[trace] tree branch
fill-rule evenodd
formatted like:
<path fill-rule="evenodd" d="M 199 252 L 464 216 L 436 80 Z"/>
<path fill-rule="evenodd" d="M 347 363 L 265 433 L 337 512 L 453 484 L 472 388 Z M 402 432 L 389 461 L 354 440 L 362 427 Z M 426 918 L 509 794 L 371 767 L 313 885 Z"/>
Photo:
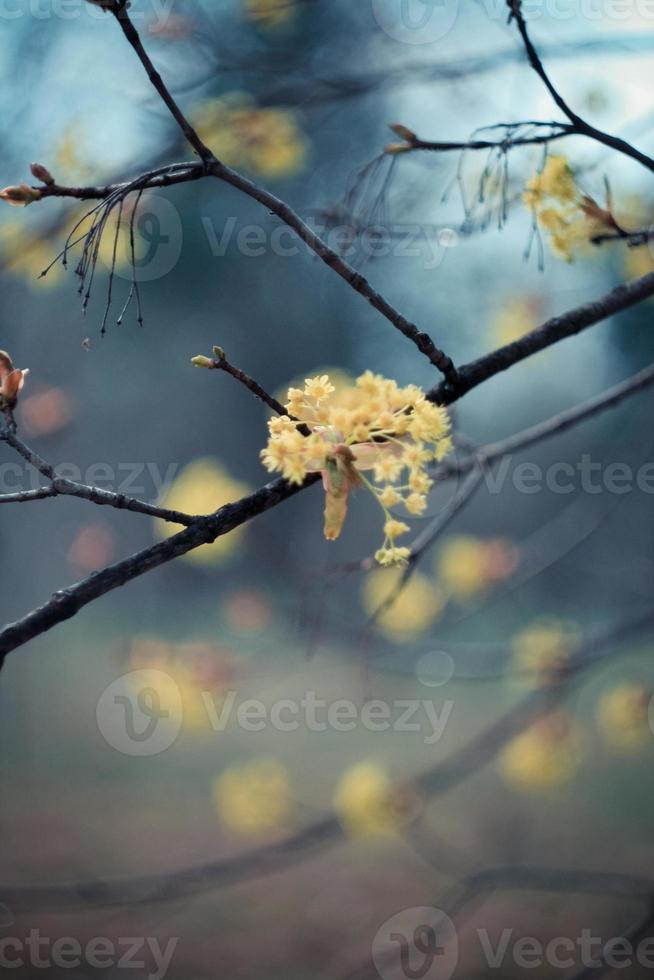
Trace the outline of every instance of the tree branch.
<path fill-rule="evenodd" d="M 0 432 L 0 440 L 5 442 L 18 452 L 20 456 L 46 478 L 51 481 L 50 487 L 0 497 L 0 503 L 21 502 L 57 496 L 72 496 L 82 498 L 100 506 L 108 506 L 152 516 L 171 523 L 190 526 L 196 521 L 196 517 L 181 512 L 158 507 L 125 495 L 86 485 L 58 476 L 55 469 L 22 441 L 15 433 L 7 428 Z"/>
<path fill-rule="evenodd" d="M 531 40 L 522 10 L 522 0 L 507 0 L 511 18 L 515 20 L 525 48 L 530 65 L 541 79 L 557 106 L 571 122 L 577 134 L 586 136 L 635 160 L 651 171 L 654 171 L 654 159 L 635 148 L 626 140 L 604 132 L 589 124 L 570 107 L 551 81 L 537 52 Z"/>
<path fill-rule="evenodd" d="M 654 364 L 581 404 L 561 412 L 544 421 L 517 433 L 503 440 L 483 446 L 474 453 L 453 464 L 444 463 L 439 466 L 435 474 L 436 480 L 456 477 L 471 472 L 475 472 L 481 461 L 487 464 L 507 455 L 528 447 L 567 430 L 616 406 L 629 397 L 652 386 L 654 382 Z"/>
<path fill-rule="evenodd" d="M 621 312 L 654 295 L 654 271 L 632 282 L 618 286 L 602 297 L 575 308 L 559 316 L 553 317 L 523 337 L 459 368 L 457 381 L 452 385 L 446 381 L 429 391 L 428 398 L 439 404 L 451 404 L 482 383 L 527 358 L 606 319 L 615 314 Z"/>

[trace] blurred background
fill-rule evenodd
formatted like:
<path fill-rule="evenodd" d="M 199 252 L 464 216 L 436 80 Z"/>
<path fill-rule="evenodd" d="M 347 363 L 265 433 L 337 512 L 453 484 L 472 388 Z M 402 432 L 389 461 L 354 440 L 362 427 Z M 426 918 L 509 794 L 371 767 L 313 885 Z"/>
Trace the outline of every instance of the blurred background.
<path fill-rule="evenodd" d="M 653 564 L 651 394 L 644 393 L 592 422 L 504 461 L 429 552 L 399 602 L 370 630 L 365 622 L 393 585 L 395 572 L 350 569 L 380 546 L 380 516 L 357 496 L 339 542 L 322 539 L 322 493 L 314 487 L 211 546 L 134 581 L 8 657 L 0 686 L 1 775 L 0 936 L 25 938 L 33 928 L 50 937 L 177 940 L 164 972 L 146 946 L 138 976 L 308 978 L 493 976 L 475 930 L 535 937 L 625 936 L 644 911 L 639 897 L 611 897 L 609 887 L 540 889 L 512 883 L 478 899 L 458 926 L 458 956 L 410 974 L 383 956 L 370 962 L 388 920 L 405 909 L 447 909 L 461 881 L 477 871 L 508 865 L 650 876 L 653 800 L 649 787 L 654 741 L 647 717 L 654 676 L 649 637 L 618 639 L 548 714 L 508 738 L 445 793 L 419 778 L 472 742 L 522 700 L 554 683 L 589 631 L 615 628 L 651 603 Z M 474 359 L 554 316 L 654 268 L 649 246 L 589 245 L 562 255 L 522 201 L 525 187 L 544 162 L 539 146 L 510 151 L 507 175 L 482 153 L 381 156 L 397 121 L 431 140 L 466 140 L 478 126 L 558 116 L 524 56 L 503 4 L 324 0 L 133 1 L 131 12 L 151 57 L 215 154 L 280 195 L 459 364 Z M 77 291 L 75 246 L 65 267 L 56 259 L 92 205 L 54 199 L 0 213 L 1 347 L 30 372 L 17 415 L 20 436 L 70 478 L 203 514 L 267 482 L 258 454 L 267 439 L 266 410 L 226 374 L 195 371 L 189 359 L 221 344 L 230 360 L 283 399 L 288 385 L 325 371 L 344 381 L 368 369 L 428 388 L 439 379 L 417 350 L 256 203 L 213 180 L 145 194 L 135 221 L 137 268 L 131 268 L 128 224 L 105 232 L 86 313 Z M 61 185 L 94 185 L 133 177 L 152 166 L 193 158 L 110 16 L 87 3 L 5 2 L 0 16 L 2 185 L 29 180 L 29 162 L 46 164 Z M 544 4 L 529 19 L 535 42 L 567 101 L 593 123 L 654 152 L 654 18 L 644 4 Z M 648 364 L 653 350 L 650 301 L 516 367 L 472 392 L 452 412 L 459 448 L 497 440 L 581 401 Z M 2 622 L 12 622 L 63 587 L 171 533 L 148 518 L 65 498 L 1 508 Z M 567 157 L 580 190 L 603 202 L 608 177 L 617 214 L 626 227 L 649 227 L 654 205 L 650 175 L 636 163 L 574 138 L 551 146 Z M 1 493 L 39 485 L 36 475 L 5 447 L 0 452 Z M 275 704 L 305 705 L 313 696 L 324 704 L 316 726 L 300 708 L 297 729 L 274 721 Z M 80 965 L 40 967 L 54 976 L 122 976 L 117 959 L 98 969 L 83 956 Z M 411 523 L 417 535 L 457 491 L 450 482 L 434 491 L 426 514 Z M 357 712 L 353 725 L 324 721 L 328 707 L 344 700 Z M 370 725 L 361 712 L 373 701 L 388 707 L 390 724 Z M 263 725 L 237 719 L 237 706 L 255 699 Z M 169 712 L 153 742 L 146 737 L 154 708 Z M 505 979 L 526 973 L 509 951 L 500 969 Z M 34 958 L 25 953 L 10 975 L 35 976 Z M 550 961 L 526 972 L 538 977 L 568 975 Z M 112 307 L 101 335 L 116 239 Z M 134 298 L 117 326 L 136 276 L 144 325 Z M 261 865 L 238 858 L 262 848 Z M 616 492 L 614 463 L 626 477 Z M 637 962 L 622 974 L 647 975 Z"/>

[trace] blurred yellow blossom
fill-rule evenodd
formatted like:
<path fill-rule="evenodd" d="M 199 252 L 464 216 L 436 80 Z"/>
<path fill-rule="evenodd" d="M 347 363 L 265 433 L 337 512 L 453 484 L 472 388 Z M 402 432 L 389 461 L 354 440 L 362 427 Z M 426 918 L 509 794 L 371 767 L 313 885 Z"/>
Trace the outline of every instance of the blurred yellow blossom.
<path fill-rule="evenodd" d="M 279 178 L 291 175 L 302 169 L 306 160 L 307 147 L 305 139 L 292 112 L 281 108 L 259 107 L 251 103 L 245 95 L 233 94 L 223 98 L 210 100 L 200 105 L 192 115 L 192 120 L 201 138 L 222 162 L 230 166 L 242 167 L 262 177 Z"/>
<path fill-rule="evenodd" d="M 209 515 L 225 504 L 236 501 L 250 492 L 250 488 L 244 483 L 233 478 L 219 462 L 210 457 L 202 457 L 187 465 L 176 479 L 161 502 L 162 507 L 194 515 Z M 186 560 L 198 564 L 211 564 L 219 562 L 231 556 L 242 540 L 244 528 L 237 528 L 228 534 L 218 537 L 215 542 L 201 546 L 184 556 Z M 157 536 L 161 538 L 171 537 L 181 529 L 177 525 L 155 518 L 154 525 Z"/>
<path fill-rule="evenodd" d="M 551 155 L 547 159 L 543 168 L 529 180 L 523 197 L 524 203 L 532 212 L 539 225 L 548 232 L 553 253 L 568 262 L 572 261 L 576 252 L 590 249 L 592 237 L 616 227 L 611 211 L 610 201 L 606 208 L 602 208 L 591 198 L 581 193 L 577 186 L 574 172 L 566 157 L 561 155 Z"/>
<path fill-rule="evenodd" d="M 410 530 L 390 513 L 389 496 L 396 503 L 402 503 L 409 514 L 421 514 L 426 507 L 426 495 L 433 484 L 425 469 L 429 462 L 442 459 L 451 450 L 450 422 L 447 410 L 428 401 L 421 389 L 414 385 L 402 388 L 394 381 L 368 371 L 356 379 L 355 385 L 336 391 L 327 374 L 305 379 L 304 388 L 289 388 L 286 406 L 289 416 L 273 417 L 269 423 L 270 438 L 261 456 L 269 472 L 280 472 L 290 483 L 302 484 L 309 473 L 321 473 L 326 497 L 324 532 L 328 541 L 339 538 L 346 517 L 350 491 L 362 486 L 369 490 L 384 513 L 384 544 L 374 555 L 380 564 L 388 565 L 408 560 L 410 549 L 396 545 L 396 539 Z M 308 436 L 298 430 L 300 425 L 309 430 Z M 365 471 L 373 472 L 370 479 L 363 475 Z"/>
<path fill-rule="evenodd" d="M 446 541 L 440 550 L 437 562 L 437 574 L 445 592 L 460 601 L 468 600 L 482 594 L 511 575 L 517 566 L 518 558 L 517 548 L 509 541 L 504 539 L 492 539 L 484 540 L 469 536 L 458 536 Z"/>
<path fill-rule="evenodd" d="M 392 605 L 382 613 L 376 621 L 375 628 L 397 642 L 401 642 L 424 633 L 439 617 L 444 607 L 445 601 L 440 589 L 424 575 L 414 572 L 404 589 Z M 368 574 L 364 580 L 362 588 L 362 603 L 368 615 L 372 616 L 394 589 L 402 575 L 402 569 L 378 569 Z"/>
<path fill-rule="evenodd" d="M 569 781 L 578 769 L 582 758 L 583 740 L 578 730 L 563 712 L 559 712 L 536 723 L 513 739 L 502 752 L 498 760 L 501 772 L 506 782 L 517 790 L 528 792 L 546 792 Z"/>
<path fill-rule="evenodd" d="M 648 710 L 653 691 L 638 683 L 624 683 L 617 686 L 602 697 L 599 702 L 596 716 L 599 729 L 608 746 L 620 754 L 636 751 L 652 741 L 654 734 L 650 727 Z"/>
<path fill-rule="evenodd" d="M 579 643 L 579 632 L 574 624 L 554 619 L 541 619 L 532 623 L 514 637 L 512 643 L 512 669 L 519 680 L 530 686 L 544 686 L 554 684 L 560 681 L 564 675 L 570 658 Z"/>
<path fill-rule="evenodd" d="M 54 266 L 45 278 L 39 279 L 43 271 L 50 265 L 56 254 L 56 249 L 52 241 L 42 236 L 40 232 L 27 229 L 19 222 L 11 221 L 0 226 L 0 259 L 4 271 L 26 278 L 31 285 L 44 284 L 48 286 L 58 285 L 65 273 L 61 264 Z"/>
<path fill-rule="evenodd" d="M 626 277 L 629 280 L 640 278 L 654 270 L 654 256 L 651 244 L 646 244 L 631 248 L 626 247 L 624 253 L 624 266 Z"/>
<path fill-rule="evenodd" d="M 214 730 L 212 726 L 213 710 L 220 711 L 225 694 L 234 682 L 234 671 L 231 653 L 228 649 L 215 644 L 202 642 L 178 644 L 171 644 L 154 637 L 141 636 L 133 641 L 130 651 L 130 663 L 134 670 L 151 671 L 151 683 L 145 685 L 139 680 L 141 687 L 148 686 L 157 691 L 162 705 L 169 703 L 172 694 L 181 699 L 183 710 L 183 730 L 195 734 L 211 734 Z"/>
<path fill-rule="evenodd" d="M 246 17 L 258 25 L 268 28 L 273 28 L 288 23 L 293 17 L 295 13 L 295 0 L 243 0 Z"/>
<path fill-rule="evenodd" d="M 337 785 L 334 798 L 334 808 L 347 834 L 352 837 L 394 835 L 408 822 L 415 817 L 421 805 L 416 795 L 408 789 L 394 787 L 385 768 L 371 761 L 363 761 L 352 766 L 343 775 Z"/>
<path fill-rule="evenodd" d="M 234 766 L 227 769 L 213 783 L 213 800 L 221 822 L 228 829 L 243 836 L 254 836 L 265 835 L 286 829 L 291 824 L 292 808 L 291 786 L 287 769 L 278 761 L 271 758 L 261 758 L 240 766 Z"/>
<path fill-rule="evenodd" d="M 99 161 L 92 159 L 87 148 L 85 135 L 80 125 L 73 123 L 67 126 L 57 141 L 52 152 L 49 156 L 53 163 L 53 169 L 60 184 L 85 183 L 93 178 L 97 179 Z"/>
<path fill-rule="evenodd" d="M 538 316 L 541 304 L 538 297 L 513 297 L 495 313 L 491 323 L 491 333 L 496 345 L 503 346 L 518 340 L 538 326 Z"/>

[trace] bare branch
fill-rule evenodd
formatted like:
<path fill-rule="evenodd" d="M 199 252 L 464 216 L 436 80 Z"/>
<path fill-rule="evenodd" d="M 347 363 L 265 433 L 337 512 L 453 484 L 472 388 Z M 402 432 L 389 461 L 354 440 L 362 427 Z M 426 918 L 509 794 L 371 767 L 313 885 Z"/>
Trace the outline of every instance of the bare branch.
<path fill-rule="evenodd" d="M 212 359 L 199 357 L 192 360 L 197 366 L 212 370 L 221 370 L 226 372 L 255 395 L 260 400 L 276 413 L 282 416 L 288 416 L 285 406 L 272 396 L 257 382 L 244 372 L 230 363 L 227 359 L 224 351 L 219 347 L 213 347 L 215 357 Z"/>
<path fill-rule="evenodd" d="M 108 8 L 115 17 L 125 37 L 135 52 L 142 64 L 150 81 L 176 121 L 187 140 L 204 162 L 215 159 L 210 149 L 203 143 L 198 134 L 182 112 L 144 48 L 139 35 L 128 13 L 128 5 L 126 0 L 114 0 Z"/>
<path fill-rule="evenodd" d="M 436 479 L 445 479 L 471 472 L 475 472 L 481 460 L 486 463 L 490 463 L 506 455 L 528 447 L 567 430 L 616 406 L 629 397 L 654 385 L 654 364 L 647 368 L 581 404 L 559 413 L 548 419 L 498 442 L 486 445 L 458 462 L 441 464 L 436 471 Z"/>
<path fill-rule="evenodd" d="M 158 518 L 171 523 L 190 526 L 196 521 L 196 517 L 181 512 L 159 507 L 125 495 L 86 485 L 57 476 L 55 468 L 19 439 L 15 432 L 6 429 L 0 432 L 0 440 L 5 442 L 18 452 L 21 457 L 52 483 L 49 487 L 0 497 L 0 503 L 22 502 L 57 496 L 72 496 L 82 498 L 100 506 L 110 506 L 117 509 L 126 510 Z"/>
<path fill-rule="evenodd" d="M 604 132 L 590 125 L 571 108 L 553 84 L 531 40 L 522 10 L 522 0 L 507 0 L 511 18 L 515 19 L 531 66 L 541 79 L 557 106 L 571 122 L 577 135 L 586 136 L 635 160 L 651 171 L 654 171 L 654 159 L 635 148 L 626 140 Z"/>
<path fill-rule="evenodd" d="M 299 490 L 316 482 L 319 475 L 308 477 L 302 487 L 291 485 L 280 479 L 263 487 L 259 490 L 237 502 L 226 505 L 212 515 L 191 520 L 188 527 L 171 538 L 143 550 L 88 577 L 75 585 L 55 593 L 50 600 L 17 622 L 7 625 L 0 630 L 0 668 L 8 653 L 73 616 L 82 608 L 101 596 L 154 569 L 201 546 L 214 540 L 296 494 Z"/>
<path fill-rule="evenodd" d="M 599 299 L 586 303 L 548 321 L 523 337 L 459 368 L 457 381 L 454 385 L 444 382 L 430 391 L 428 397 L 434 402 L 447 405 L 452 403 L 477 386 L 523 360 L 612 316 L 629 308 L 654 295 L 654 271 L 629 283 L 619 285 Z"/>

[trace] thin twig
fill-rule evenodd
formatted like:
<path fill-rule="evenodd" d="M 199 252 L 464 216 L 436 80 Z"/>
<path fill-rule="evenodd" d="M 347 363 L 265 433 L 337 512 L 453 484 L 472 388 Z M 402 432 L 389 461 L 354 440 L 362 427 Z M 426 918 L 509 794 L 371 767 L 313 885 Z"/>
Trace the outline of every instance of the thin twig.
<path fill-rule="evenodd" d="M 214 347 L 215 358 L 211 359 L 211 363 L 202 365 L 210 370 L 220 370 L 226 372 L 255 395 L 260 400 L 278 414 L 282 416 L 289 416 L 285 406 L 272 396 L 256 381 L 240 369 L 231 364 L 227 359 L 222 348 Z"/>
<path fill-rule="evenodd" d="M 189 527 L 199 518 L 181 512 L 159 507 L 126 495 L 87 485 L 58 476 L 54 467 L 41 457 L 18 437 L 15 432 L 5 429 L 0 432 L 0 441 L 4 441 L 51 483 L 49 487 L 0 497 L 0 503 L 22 502 L 57 496 L 72 496 L 81 498 L 100 506 L 110 506 L 117 509 L 126 510 L 158 518 L 164 521 Z"/>

